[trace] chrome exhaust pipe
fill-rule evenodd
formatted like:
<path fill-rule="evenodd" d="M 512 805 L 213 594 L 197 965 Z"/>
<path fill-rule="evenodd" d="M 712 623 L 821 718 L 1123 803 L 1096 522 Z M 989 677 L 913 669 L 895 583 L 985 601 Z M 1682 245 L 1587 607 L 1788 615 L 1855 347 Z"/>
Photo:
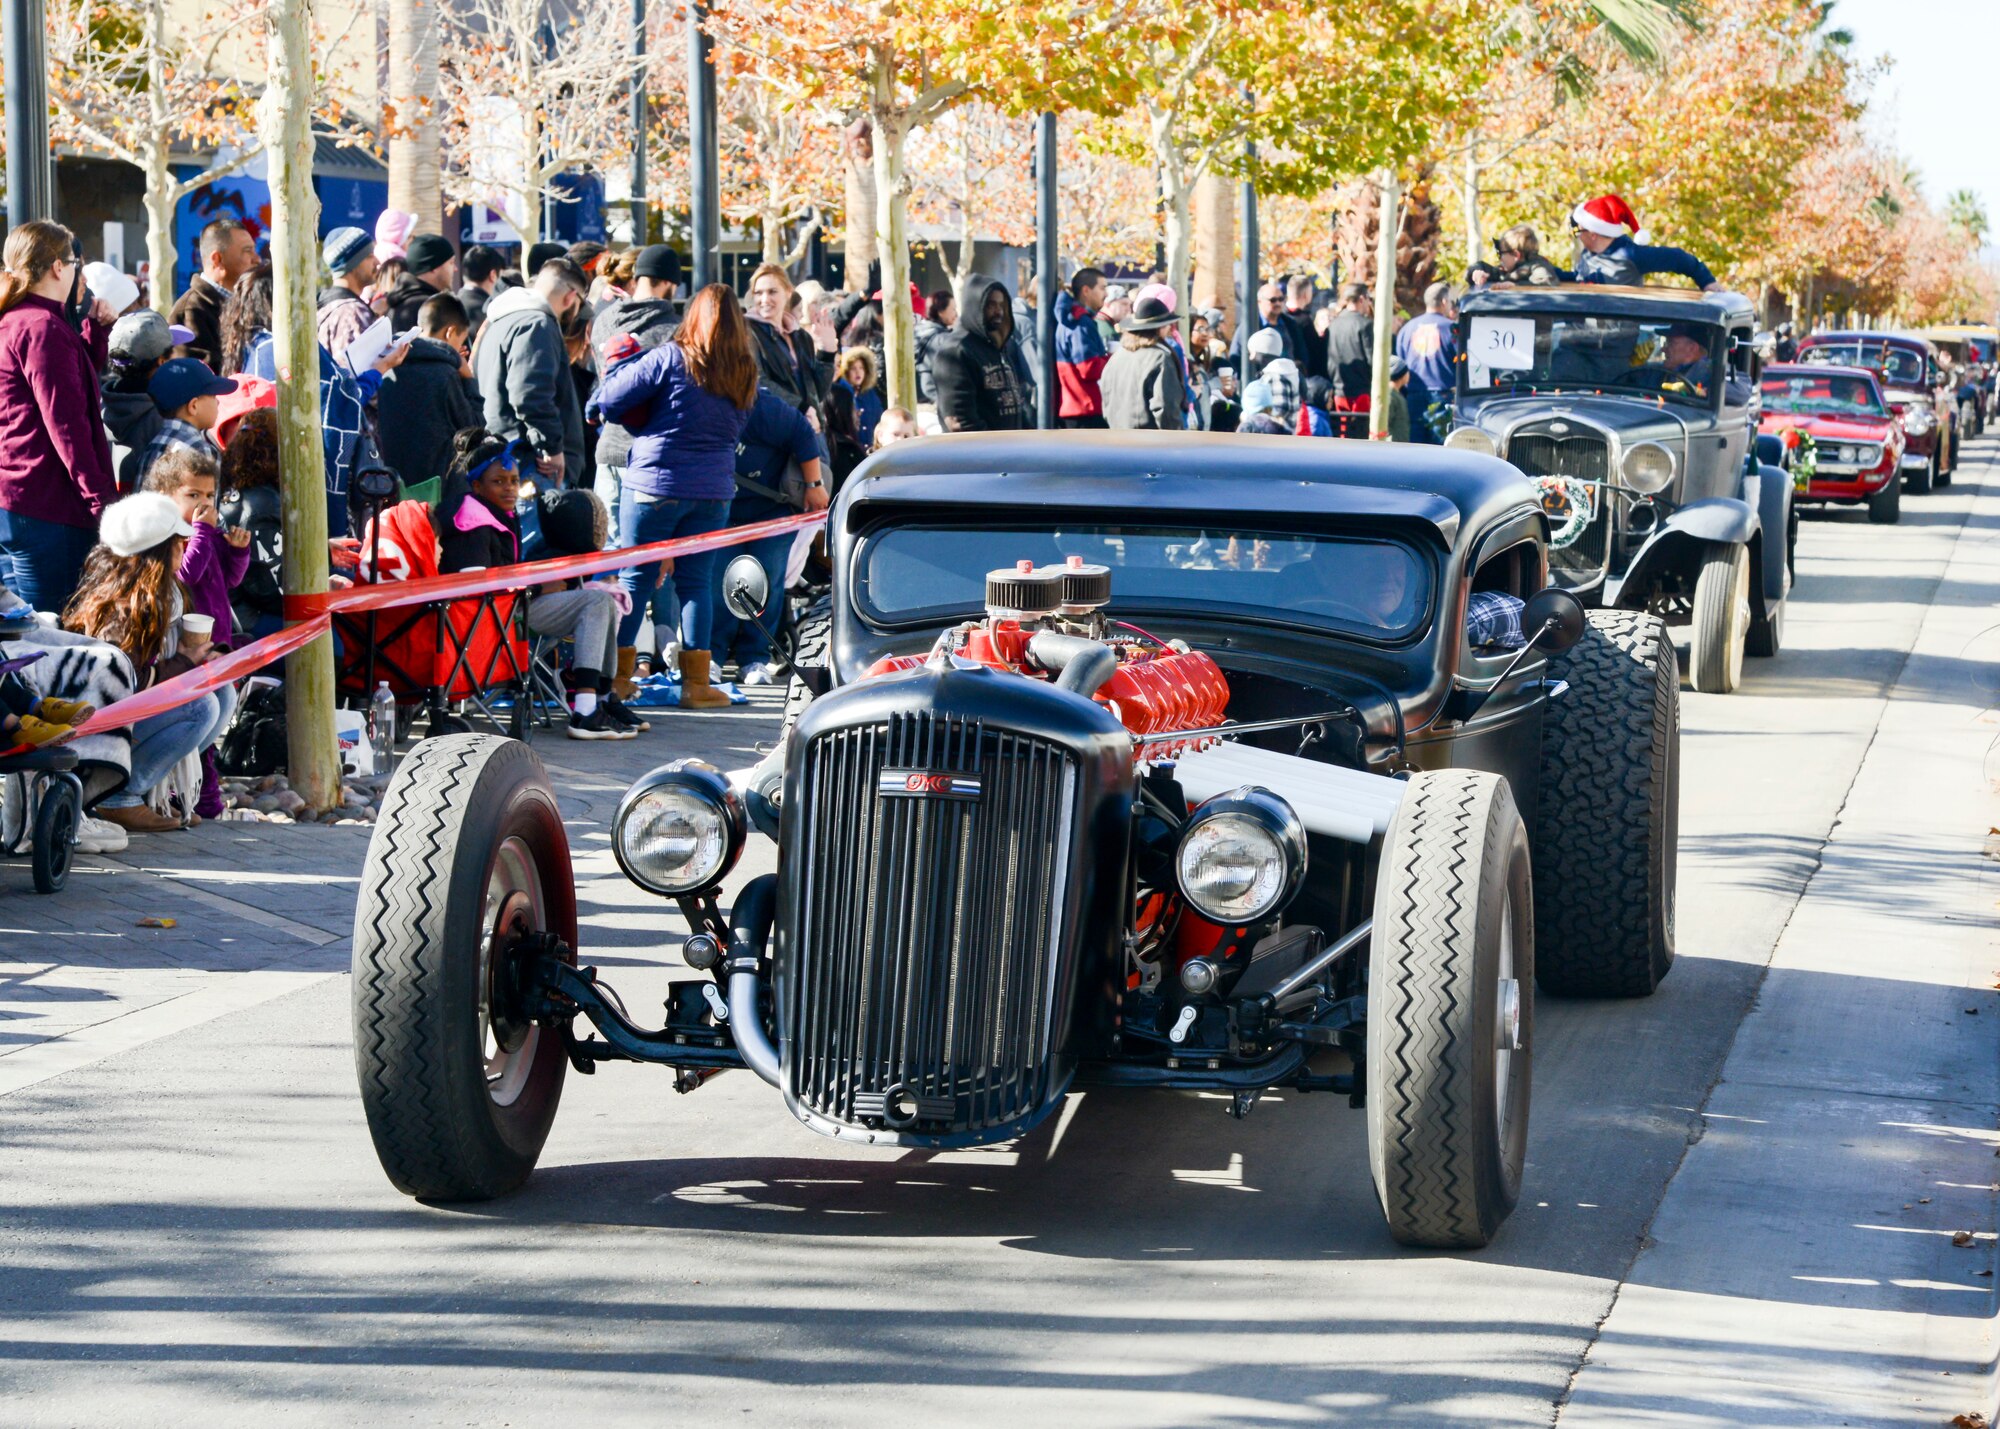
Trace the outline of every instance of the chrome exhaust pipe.
<path fill-rule="evenodd" d="M 729 956 L 726 963 L 728 1020 L 730 1035 L 746 1067 L 774 1086 L 781 1086 L 780 1052 L 767 1034 L 762 1021 L 762 984 L 758 969 L 775 915 L 776 875 L 765 875 L 748 883 L 734 906 Z"/>

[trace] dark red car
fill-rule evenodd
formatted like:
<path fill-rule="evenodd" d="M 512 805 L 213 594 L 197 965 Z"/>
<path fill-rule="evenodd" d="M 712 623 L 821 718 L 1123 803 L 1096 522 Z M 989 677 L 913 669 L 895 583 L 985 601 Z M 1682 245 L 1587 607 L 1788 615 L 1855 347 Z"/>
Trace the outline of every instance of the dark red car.
<path fill-rule="evenodd" d="M 1817 332 L 1800 343 L 1796 359 L 1799 364 L 1857 367 L 1873 372 L 1889 406 L 1900 416 L 1905 438 L 1903 473 L 1907 490 L 1914 495 L 1927 494 L 1935 486 L 1948 484 L 1957 459 L 1952 437 L 1955 420 L 1950 389 L 1931 344 L 1921 337 L 1872 331 Z"/>
<path fill-rule="evenodd" d="M 1760 432 L 1781 436 L 1797 453 L 1797 433 L 1812 438 L 1812 473 L 1806 485 L 1795 492 L 1795 500 L 1867 505 L 1870 521 L 1890 525 L 1899 519 L 1902 482 L 1899 478 L 1907 444 L 1902 421 L 1887 402 L 1873 372 L 1865 368 L 1814 364 L 1767 365 L 1763 370 Z"/>

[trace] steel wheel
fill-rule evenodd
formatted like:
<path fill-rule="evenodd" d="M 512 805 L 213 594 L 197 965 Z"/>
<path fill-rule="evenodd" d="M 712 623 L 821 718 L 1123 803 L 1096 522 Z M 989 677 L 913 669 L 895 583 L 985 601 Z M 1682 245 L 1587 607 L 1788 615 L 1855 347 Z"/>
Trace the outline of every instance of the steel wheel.
<path fill-rule="evenodd" d="M 525 940 L 546 930 L 546 904 L 540 875 L 533 854 L 519 836 L 511 836 L 497 849 L 485 894 L 485 915 L 479 953 L 479 1010 L 484 1076 L 489 1097 L 497 1106 L 510 1106 L 519 1098 L 533 1068 L 542 1028 L 519 1017 L 516 958 Z"/>

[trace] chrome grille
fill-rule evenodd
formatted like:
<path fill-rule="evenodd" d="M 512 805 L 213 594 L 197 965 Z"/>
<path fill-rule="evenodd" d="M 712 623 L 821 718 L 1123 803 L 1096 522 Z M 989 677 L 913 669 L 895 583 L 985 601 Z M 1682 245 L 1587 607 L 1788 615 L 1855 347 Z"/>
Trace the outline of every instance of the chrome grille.
<path fill-rule="evenodd" d="M 1074 973 L 1061 926 L 1077 797 L 1077 766 L 1061 747 L 967 719 L 915 712 L 815 736 L 806 747 L 798 800 L 787 813 L 803 819 L 802 835 L 787 847 L 802 869 L 786 914 L 779 980 L 786 1083 L 797 1106 L 836 1121 L 921 1133 L 998 1128 L 1043 1107 Z M 978 797 L 909 797 L 885 790 L 884 770 L 967 776 L 978 784 Z"/>
<path fill-rule="evenodd" d="M 1580 480 L 1604 482 L 1610 479 L 1610 453 L 1607 439 L 1597 434 L 1561 436 L 1545 433 L 1516 433 L 1509 439 L 1506 459 L 1529 477 L 1562 476 Z M 1564 584 L 1580 584 L 1599 575 L 1606 569 L 1610 548 L 1612 501 L 1607 492 L 1600 492 L 1597 516 L 1571 545 L 1549 551 L 1550 573 Z"/>

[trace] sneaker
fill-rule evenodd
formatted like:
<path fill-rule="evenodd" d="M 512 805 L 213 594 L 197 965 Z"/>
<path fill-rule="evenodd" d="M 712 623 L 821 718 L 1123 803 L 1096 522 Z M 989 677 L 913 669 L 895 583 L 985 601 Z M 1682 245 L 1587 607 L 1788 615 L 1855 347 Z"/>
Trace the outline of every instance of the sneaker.
<path fill-rule="evenodd" d="M 772 663 L 768 661 L 757 661 L 743 668 L 737 682 L 745 686 L 768 686 L 773 685 L 776 671 Z"/>
<path fill-rule="evenodd" d="M 87 816 L 80 820 L 75 848 L 78 853 L 103 854 L 120 852 L 128 847 L 131 838 L 125 829 L 106 820 Z"/>
<path fill-rule="evenodd" d="M 566 726 L 566 737 L 581 740 L 616 740 L 636 738 L 637 730 L 619 728 L 614 725 L 606 708 L 602 703 L 587 716 L 572 712 Z"/>
<path fill-rule="evenodd" d="M 650 723 L 631 709 L 627 704 L 614 694 L 599 696 L 599 708 L 605 712 L 614 728 L 631 731 L 635 733 L 651 731 Z"/>

